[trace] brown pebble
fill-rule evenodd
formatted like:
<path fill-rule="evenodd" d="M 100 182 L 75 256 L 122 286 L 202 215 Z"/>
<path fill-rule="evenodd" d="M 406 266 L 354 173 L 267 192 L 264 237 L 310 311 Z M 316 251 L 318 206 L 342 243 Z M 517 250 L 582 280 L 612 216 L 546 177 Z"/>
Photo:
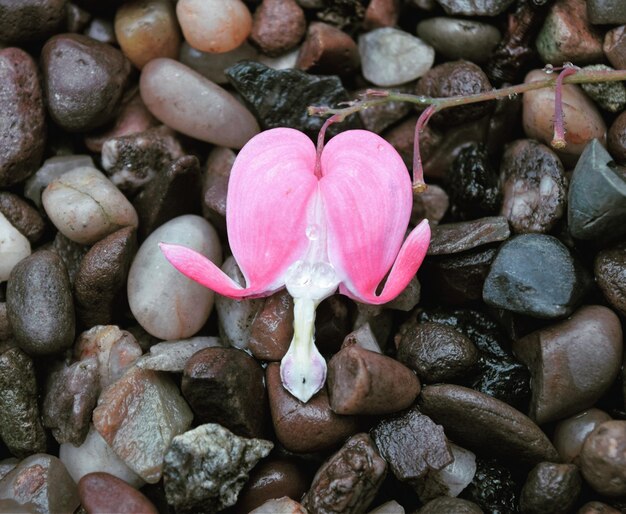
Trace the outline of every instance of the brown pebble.
<path fill-rule="evenodd" d="M 421 508 L 417 513 L 422 514 L 483 514 L 482 509 L 475 503 L 459 498 L 455 498 L 443 496 L 430 501 Z"/>
<path fill-rule="evenodd" d="M 447 192 L 439 186 L 435 184 L 429 184 L 427 189 L 421 193 L 417 192 L 413 192 L 413 204 L 411 216 L 411 224 L 416 226 L 422 219 L 428 219 L 430 224 L 438 224 L 447 212 L 450 202 Z"/>
<path fill-rule="evenodd" d="M 408 368 L 394 359 L 365 349 L 355 344 L 345 348 L 334 355 L 328 365 L 328 389 L 332 411 L 340 414 L 377 415 L 395 412 L 409 407 L 420 392 L 420 382 L 416 375 Z"/>
<path fill-rule="evenodd" d="M 561 421 L 557 424 L 554 431 L 553 440 L 554 445 L 564 462 L 570 462 L 579 463 L 579 456 L 585 440 L 590 433 L 600 424 L 612 418 L 605 412 L 596 408 L 592 408 Z"/>
<path fill-rule="evenodd" d="M 393 27 L 397 24 L 400 12 L 400 4 L 399 0 L 371 0 L 366 9 L 363 21 L 363 29 L 367 31 L 383 27 Z"/>
<path fill-rule="evenodd" d="M 346 336 L 350 333 L 352 325 L 350 313 L 349 309 L 351 304 L 347 300 L 345 296 L 336 294 L 324 300 L 319 306 L 316 313 L 315 328 L 316 344 L 321 353 L 334 353 L 338 351 L 342 344 Z"/>
<path fill-rule="evenodd" d="M 326 74 L 349 75 L 355 72 L 360 67 L 360 57 L 356 43 L 348 34 L 333 26 L 322 22 L 312 22 L 308 28 L 305 40 L 299 52 L 296 64 L 297 68 L 313 74 Z"/>
<path fill-rule="evenodd" d="M 185 365 L 181 387 L 183 395 L 190 405 L 199 424 L 210 423 L 217 423 L 239 436 L 251 438 L 262 438 L 266 436 L 268 420 L 267 398 L 263 380 L 263 371 L 259 363 L 245 352 L 234 348 L 213 347 L 204 349 L 194 354 Z"/>
<path fill-rule="evenodd" d="M 338 452 L 333 455 L 318 469 L 309 490 L 303 498 L 302 505 L 312 513 L 320 513 L 341 512 L 352 513 L 365 512 L 381 486 L 386 474 L 387 464 L 379 454 L 370 436 L 364 433 L 360 433 L 351 437 Z"/>
<path fill-rule="evenodd" d="M 54 34 L 63 30 L 66 19 L 66 10 L 67 0 L 3 0 L 0 9 L 0 41 L 5 44 L 18 46 L 35 41 L 42 41 Z"/>
<path fill-rule="evenodd" d="M 158 514 L 158 510 L 147 497 L 124 481 L 114 476 L 104 472 L 93 472 L 83 476 L 78 483 L 78 492 L 82 506 L 88 514 L 107 514 L 115 512 L 117 514 Z"/>
<path fill-rule="evenodd" d="M 626 164 L 626 111 L 617 116 L 609 128 L 607 141 L 608 149 L 612 157 L 620 164 Z"/>
<path fill-rule="evenodd" d="M 573 464 L 559 464 L 547 462 L 542 462 L 533 468 L 528 475 L 520 495 L 520 509 L 523 514 L 565 514 L 570 512 L 576 503 L 581 492 L 582 480 L 577 466 Z"/>
<path fill-rule="evenodd" d="M 293 337 L 293 299 L 285 289 L 268 297 L 260 311 L 252 323 L 250 331 L 250 339 L 248 343 L 248 348 L 256 359 L 268 361 L 279 361 L 286 353 Z"/>
<path fill-rule="evenodd" d="M 217 146 L 210 152 L 206 165 L 203 169 L 202 174 L 202 210 L 203 216 L 209 220 L 217 229 L 226 230 L 226 202 L 230 173 L 236 156 L 232 149 Z"/>
<path fill-rule="evenodd" d="M 306 20 L 302 8 L 293 0 L 264 0 L 254 13 L 250 41 L 260 48 L 261 52 L 269 56 L 279 56 L 294 48 L 300 41 L 304 35 L 306 28 Z"/>
<path fill-rule="evenodd" d="M 605 55 L 611 64 L 616 69 L 626 69 L 626 25 L 622 25 L 606 32 L 604 39 L 603 48 Z"/>
<path fill-rule="evenodd" d="M 580 457 L 580 463 L 581 471 L 585 479 L 593 489 L 601 494 L 613 497 L 618 497 L 626 494 L 626 421 L 620 420 L 609 420 L 596 427 L 586 439 Z"/>
<path fill-rule="evenodd" d="M 597 501 L 593 501 L 585 504 L 577 511 L 577 514 L 620 514 L 620 511 L 604 503 Z"/>
<path fill-rule="evenodd" d="M 270 458 L 262 461 L 251 471 L 248 480 L 239 494 L 235 510 L 236 514 L 246 514 L 271 499 L 285 497 L 299 501 L 308 488 L 310 482 L 310 478 L 299 461 L 283 458 Z"/>
<path fill-rule="evenodd" d="M 594 272 L 596 281 L 608 302 L 622 315 L 626 317 L 626 242 L 620 245 L 602 250 L 596 254 L 594 266 Z"/>
<path fill-rule="evenodd" d="M 279 441 L 287 450 L 297 453 L 309 453 L 328 449 L 338 445 L 347 437 L 358 431 L 359 423 L 356 417 L 335 414 L 330 408 L 328 394 L 324 388 L 305 404 L 301 402 L 286 391 L 281 382 L 279 363 L 270 363 L 266 369 L 266 381 L 274 430 Z"/>
<path fill-rule="evenodd" d="M 0 194 L 0 211 L 14 227 L 28 239 L 32 243 L 36 243 L 41 237 L 46 227 L 43 218 L 35 208 L 29 203 L 17 195 L 3 190 Z"/>

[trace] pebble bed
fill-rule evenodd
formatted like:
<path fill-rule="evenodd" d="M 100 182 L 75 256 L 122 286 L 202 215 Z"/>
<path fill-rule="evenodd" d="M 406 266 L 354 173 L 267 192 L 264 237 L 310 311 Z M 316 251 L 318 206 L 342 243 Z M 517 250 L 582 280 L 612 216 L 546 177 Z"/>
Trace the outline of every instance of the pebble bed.
<path fill-rule="evenodd" d="M 228 250 L 225 217 L 229 173 L 238 150 L 260 130 L 292 126 L 315 139 L 324 119 L 307 115 L 308 105 L 336 105 L 371 87 L 431 96 L 466 95 L 549 76 L 551 64 L 626 70 L 626 3 L 618 0 L 5 0 L 0 0 L 0 513 L 247 513 L 282 514 L 617 513 L 626 511 L 626 423 L 622 327 L 626 314 L 626 87 L 621 82 L 563 87 L 567 147 L 551 149 L 555 92 L 549 89 L 439 112 L 422 133 L 422 156 L 428 190 L 415 196 L 411 224 L 430 219 L 433 239 L 422 268 L 400 297 L 380 307 L 361 305 L 337 294 L 318 307 L 315 338 L 328 363 L 327 386 L 304 405 L 282 388 L 278 366 L 293 336 L 293 299 L 285 292 L 239 302 L 219 296 L 179 274 L 157 248 L 160 241 L 185 245 L 207 256 L 236 281 L 244 278 Z M 330 134 L 362 127 L 384 136 L 411 166 L 414 129 L 419 112 L 406 103 L 390 103 L 362 111 L 331 127 Z"/>

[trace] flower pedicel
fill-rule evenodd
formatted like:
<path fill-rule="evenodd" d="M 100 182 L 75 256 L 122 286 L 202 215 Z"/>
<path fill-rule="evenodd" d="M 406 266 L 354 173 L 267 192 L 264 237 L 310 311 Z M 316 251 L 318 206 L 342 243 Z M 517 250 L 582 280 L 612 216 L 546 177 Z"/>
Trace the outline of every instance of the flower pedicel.
<path fill-rule="evenodd" d="M 402 159 L 391 145 L 374 133 L 362 130 L 350 130 L 335 136 L 322 150 L 325 125 L 320 134 L 318 150 L 306 135 L 294 129 L 278 128 L 263 132 L 252 138 L 239 153 L 231 171 L 227 199 L 227 228 L 230 248 L 246 280 L 246 287 L 241 287 L 204 256 L 188 248 L 163 242 L 160 246 L 167 259 L 183 274 L 222 295 L 235 299 L 267 296 L 285 286 L 294 299 L 294 335 L 288 351 L 281 361 L 281 377 L 284 387 L 304 403 L 323 387 L 326 376 L 326 363 L 314 344 L 315 311 L 320 302 L 337 291 L 359 302 L 377 304 L 389 302 L 404 290 L 424 259 L 430 240 L 430 227 L 425 219 L 403 241 L 411 214 L 412 200 L 411 178 Z M 377 295 L 378 288 L 387 275 L 382 291 Z"/>

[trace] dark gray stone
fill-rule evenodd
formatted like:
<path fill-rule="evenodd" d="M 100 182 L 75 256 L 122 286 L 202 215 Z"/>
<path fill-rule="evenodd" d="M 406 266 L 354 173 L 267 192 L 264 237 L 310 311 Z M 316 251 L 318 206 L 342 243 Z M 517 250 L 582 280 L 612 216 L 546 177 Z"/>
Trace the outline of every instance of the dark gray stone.
<path fill-rule="evenodd" d="M 445 255 L 463 252 L 484 245 L 498 242 L 506 240 L 510 234 L 508 222 L 505 217 L 488 217 L 470 221 L 445 224 L 434 226 L 431 230 L 432 233 L 430 245 L 428 249 L 427 255 Z"/>
<path fill-rule="evenodd" d="M 74 343 L 75 327 L 75 319 L 72 295 L 68 275 L 62 260 L 55 252 L 48 250 L 41 250 L 22 260 L 14 268 L 8 281 L 7 290 L 7 307 L 9 319 L 18 345 L 27 353 L 34 355 L 47 355 L 56 353 L 70 347 Z"/>
<path fill-rule="evenodd" d="M 315 139 L 325 120 L 325 117 L 309 116 L 307 106 L 333 106 L 350 99 L 339 78 L 335 76 L 314 76 L 298 70 L 275 70 L 257 62 L 243 61 L 227 69 L 226 74 L 229 80 L 248 105 L 263 129 L 286 127 L 298 129 Z M 362 127 L 360 119 L 353 115 L 341 123 L 332 125 L 328 132 L 330 136 L 342 131 Z"/>
<path fill-rule="evenodd" d="M 577 466 L 573 464 L 561 464 L 542 462 L 532 469 L 528 476 L 520 495 L 520 509 L 523 514 L 565 514 L 571 512 L 575 505 L 580 494 L 582 485 L 582 479 Z"/>
<path fill-rule="evenodd" d="M 595 139 L 588 143 L 578 161 L 572 175 L 568 197 L 568 219 L 569 229 L 573 237 L 584 240 L 604 241 L 617 239 L 626 234 L 626 168 L 612 164 L 613 159 L 598 140 Z"/>
<path fill-rule="evenodd" d="M 587 0 L 587 10 L 590 21 L 594 24 L 606 24 L 617 25 L 626 23 L 626 3 L 622 0 Z"/>
<path fill-rule="evenodd" d="M 590 283 L 588 274 L 578 263 L 567 248 L 556 237 L 540 234 L 525 234 L 513 238 L 502 245 L 492 264 L 483 287 L 483 298 L 486 303 L 495 307 L 539 318 L 558 318 L 571 314 L 585 294 Z"/>
<path fill-rule="evenodd" d="M 0 0 L 0 41 L 9 45 L 16 45 L 36 41 L 41 41 L 57 32 L 63 31 L 66 21 L 66 12 L 67 0 Z"/>

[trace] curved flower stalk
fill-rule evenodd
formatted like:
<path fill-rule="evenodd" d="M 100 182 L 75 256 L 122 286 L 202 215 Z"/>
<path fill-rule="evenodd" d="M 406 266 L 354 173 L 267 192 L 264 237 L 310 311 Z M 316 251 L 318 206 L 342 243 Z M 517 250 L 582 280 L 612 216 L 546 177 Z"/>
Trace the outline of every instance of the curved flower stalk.
<path fill-rule="evenodd" d="M 402 292 L 417 271 L 426 253 L 430 238 L 429 222 L 424 221 L 412 231 L 403 243 L 412 207 L 411 180 L 402 159 L 391 145 L 374 133 L 361 130 L 346 131 L 336 136 L 319 153 L 306 134 L 287 128 L 278 128 L 263 132 L 251 139 L 239 153 L 231 171 L 227 200 L 227 229 L 232 252 L 246 280 L 246 287 L 241 287 L 204 256 L 188 248 L 164 243 L 160 245 L 167 259 L 183 274 L 224 296 L 236 299 L 266 296 L 285 286 L 294 299 L 294 335 L 289 349 L 281 363 L 281 378 L 286 389 L 304 403 L 323 387 L 326 376 L 326 363 L 314 344 L 315 311 L 320 302 L 337 291 L 357 301 L 372 304 L 386 303 Z M 376 291 L 387 276 L 381 292 Z"/>

